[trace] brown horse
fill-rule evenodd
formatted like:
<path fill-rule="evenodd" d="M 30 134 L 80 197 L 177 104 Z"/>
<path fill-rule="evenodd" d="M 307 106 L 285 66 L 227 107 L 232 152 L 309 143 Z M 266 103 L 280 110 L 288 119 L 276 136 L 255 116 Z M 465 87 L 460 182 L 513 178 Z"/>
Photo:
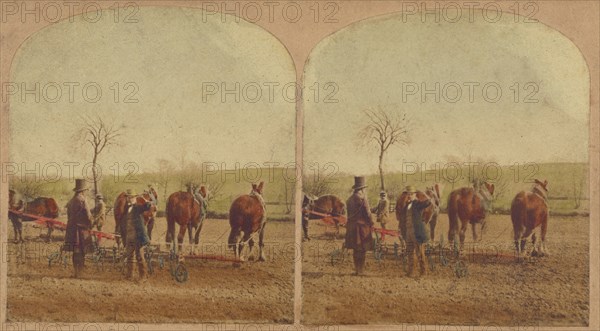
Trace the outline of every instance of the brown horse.
<path fill-rule="evenodd" d="M 533 249 L 530 256 L 542 256 L 547 255 L 545 244 L 549 211 L 547 201 L 547 179 L 543 183 L 535 178 L 535 183 L 530 192 L 522 191 L 517 194 L 513 200 L 511 206 L 511 217 L 514 233 L 514 240 L 517 257 L 523 257 L 525 253 L 525 245 L 528 237 L 533 233 L 532 238 Z M 536 235 L 533 231 L 540 226 L 541 242 L 538 243 L 538 251 L 536 251 Z"/>
<path fill-rule="evenodd" d="M 242 253 L 245 243 L 248 242 L 249 248 L 249 255 L 251 254 L 254 243 L 254 234 L 259 233 L 259 261 L 266 261 L 263 250 L 264 244 L 264 231 L 266 220 L 266 209 L 262 198 L 263 182 L 258 185 L 252 183 L 252 190 L 250 194 L 241 196 L 235 199 L 230 207 L 229 218 L 231 230 L 228 240 L 229 247 L 233 249 L 237 259 L 244 261 L 245 259 Z"/>
<path fill-rule="evenodd" d="M 198 201 L 191 192 L 182 192 L 184 191 L 175 192 L 168 197 L 166 210 L 167 216 L 167 227 L 166 242 L 170 243 L 174 241 L 175 227 L 175 223 L 179 224 L 179 232 L 177 238 L 178 244 L 177 251 L 181 252 L 186 231 L 188 231 L 190 245 L 192 242 L 192 234 L 194 229 L 194 240 L 191 249 L 191 253 L 194 254 L 195 245 L 199 245 L 199 238 L 203 223 L 204 217 L 206 213 L 206 207 L 205 203 L 208 193 L 205 186 L 201 186 L 199 191 L 204 201 Z M 175 248 L 173 242 L 173 249 Z"/>
<path fill-rule="evenodd" d="M 435 228 L 437 223 L 437 219 L 440 211 L 441 201 L 441 193 L 443 189 L 443 185 L 435 182 L 434 186 L 426 188 L 425 192 L 417 191 L 416 198 L 420 201 L 424 201 L 428 200 L 432 203 L 422 211 L 422 217 L 425 224 L 429 224 L 430 228 L 430 239 L 435 240 Z M 398 198 L 396 202 L 395 213 L 399 224 L 399 228 L 407 226 L 405 224 L 405 213 L 403 212 L 406 206 L 409 202 L 409 193 L 403 192 Z M 403 232 L 401 229 L 401 233 L 405 233 L 405 228 Z"/>
<path fill-rule="evenodd" d="M 22 213 L 41 216 L 48 218 L 57 218 L 59 215 L 59 207 L 55 199 L 46 197 L 39 197 L 27 203 L 26 203 Z M 50 241 L 52 236 L 53 228 L 52 226 L 49 226 L 46 240 Z M 34 221 L 34 218 L 26 217 L 22 217 L 22 221 Z"/>
<path fill-rule="evenodd" d="M 127 204 L 127 197 L 125 192 L 121 192 L 116 199 L 113 207 L 113 211 L 115 222 L 115 233 L 121 235 L 117 239 L 117 245 L 121 243 L 121 238 L 125 238 L 126 230 L 124 218 L 127 212 L 126 208 Z M 152 239 L 152 232 L 154 224 L 154 220 L 157 210 L 156 202 L 158 198 L 157 192 L 152 189 L 150 192 L 145 192 L 141 195 L 139 197 L 146 201 L 151 201 L 152 205 L 151 209 L 143 213 L 145 224 L 147 228 L 149 238 Z"/>
<path fill-rule="evenodd" d="M 335 195 L 324 195 L 314 200 L 309 202 L 308 209 L 316 212 L 331 215 L 335 225 L 336 229 L 336 235 L 339 234 L 339 230 L 340 220 L 337 216 L 341 216 L 345 217 L 346 215 L 345 203 L 341 199 Z M 309 219 L 320 219 L 324 217 L 319 215 L 310 214 Z"/>
<path fill-rule="evenodd" d="M 455 238 L 457 231 L 459 231 L 460 243 L 461 250 L 464 245 L 466 231 L 469 223 L 471 224 L 473 237 L 474 241 L 477 241 L 476 224 L 480 224 L 483 230 L 486 214 L 490 208 L 493 197 L 494 189 L 494 185 L 486 182 L 476 183 L 473 187 L 466 187 L 460 188 L 451 192 L 448 198 L 448 205 L 447 205 L 449 221 L 449 227 L 448 238 L 449 242 L 454 243 Z M 460 232 L 458 221 L 461 221 Z"/>

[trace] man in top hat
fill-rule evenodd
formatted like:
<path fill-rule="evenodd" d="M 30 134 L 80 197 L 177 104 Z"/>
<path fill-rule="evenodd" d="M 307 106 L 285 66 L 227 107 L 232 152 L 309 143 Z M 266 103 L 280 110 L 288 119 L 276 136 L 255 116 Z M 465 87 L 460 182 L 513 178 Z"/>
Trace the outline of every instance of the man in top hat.
<path fill-rule="evenodd" d="M 12 223 L 14 232 L 14 242 L 16 243 L 23 242 L 22 233 L 22 222 L 18 215 L 8 212 L 8 216 Z M 16 211 L 20 211 L 23 207 L 23 201 L 19 199 L 17 202 L 16 193 L 13 189 L 9 189 L 9 201 L 8 206 L 9 210 Z"/>
<path fill-rule="evenodd" d="M 309 241 L 310 239 L 309 235 L 308 234 L 308 227 L 310 212 L 310 207 L 311 205 L 317 198 L 308 194 L 304 194 L 302 205 L 302 221 L 303 237 L 303 241 Z"/>
<path fill-rule="evenodd" d="M 94 209 L 93 208 L 92 213 L 94 220 L 94 221 L 92 225 L 92 228 L 96 227 L 98 231 L 102 231 L 102 227 L 103 227 L 106 215 L 106 205 L 103 199 L 103 198 L 102 194 L 97 194 L 96 197 L 96 203 Z"/>
<path fill-rule="evenodd" d="M 353 187 L 353 193 L 346 202 L 347 210 L 347 218 L 345 244 L 345 248 L 353 250 L 353 256 L 355 268 L 355 275 L 363 275 L 366 256 L 366 250 L 373 250 L 372 227 L 373 225 L 372 216 L 365 190 L 367 186 L 365 177 L 360 177 L 355 177 L 355 183 Z"/>
<path fill-rule="evenodd" d="M 422 217 L 422 211 L 432 203 L 428 199 L 423 201 L 418 200 L 416 196 L 417 191 L 413 185 L 408 185 L 405 190 L 407 202 L 400 214 L 401 216 L 399 226 L 401 234 L 406 243 L 408 258 L 408 269 L 407 274 L 409 277 L 413 275 L 414 266 L 415 262 L 414 257 L 416 253 L 419 263 L 421 275 L 427 275 L 427 261 L 425 253 L 425 246 L 428 240 L 429 235 Z"/>
<path fill-rule="evenodd" d="M 133 194 L 131 189 L 127 189 L 126 192 L 127 199 L 126 212 L 124 216 L 124 222 L 126 229 L 125 245 L 126 249 L 125 256 L 127 257 L 126 278 L 129 280 L 133 279 L 134 257 L 137 263 L 140 281 L 146 281 L 146 265 L 142 248 L 150 243 L 150 241 L 144 221 L 143 212 L 150 210 L 152 206 L 151 202 L 140 197 L 139 201 L 137 196 Z"/>
<path fill-rule="evenodd" d="M 380 199 L 378 205 L 374 209 L 373 207 L 372 212 L 376 214 L 377 218 L 377 222 L 381 223 L 381 228 L 386 229 L 386 223 L 388 222 L 389 218 L 389 201 L 387 197 L 387 195 L 385 191 L 381 191 L 380 194 Z"/>
<path fill-rule="evenodd" d="M 88 189 L 85 179 L 76 179 L 76 186 L 73 190 L 75 193 L 71 200 L 67 203 L 67 215 L 68 219 L 65 234 L 65 241 L 64 250 L 74 252 L 72 257 L 74 269 L 74 277 L 80 277 L 84 268 L 85 256 L 85 244 L 86 232 L 91 228 L 92 220 L 92 216 L 88 207 L 85 194 Z"/>

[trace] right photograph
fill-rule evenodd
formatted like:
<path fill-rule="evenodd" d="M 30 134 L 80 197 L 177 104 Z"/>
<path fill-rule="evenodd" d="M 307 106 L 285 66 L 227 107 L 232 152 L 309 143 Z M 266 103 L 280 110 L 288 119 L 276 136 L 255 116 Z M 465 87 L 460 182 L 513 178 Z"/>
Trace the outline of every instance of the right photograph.
<path fill-rule="evenodd" d="M 390 14 L 355 22 L 321 40 L 311 53 L 304 67 L 303 83 L 311 91 L 303 93 L 302 320 L 303 325 L 359 324 L 402 325 L 417 330 L 420 325 L 510 326 L 525 331 L 547 326 L 587 326 L 589 322 L 589 145 L 590 74 L 583 54 L 567 36 L 539 21 L 528 22 L 526 17 L 465 9 L 460 20 L 423 20 L 421 15 Z"/>

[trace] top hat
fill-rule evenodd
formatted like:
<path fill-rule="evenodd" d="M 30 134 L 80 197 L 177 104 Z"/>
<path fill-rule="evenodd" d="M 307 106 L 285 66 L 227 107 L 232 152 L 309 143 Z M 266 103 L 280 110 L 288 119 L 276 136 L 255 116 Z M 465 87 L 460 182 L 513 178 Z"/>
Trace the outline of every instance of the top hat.
<path fill-rule="evenodd" d="M 13 194 L 17 192 L 13 189 L 9 189 L 9 193 L 13 193 Z"/>
<path fill-rule="evenodd" d="M 406 187 L 404 192 L 409 193 L 415 193 L 417 192 L 414 186 L 410 185 L 406 186 Z"/>
<path fill-rule="evenodd" d="M 368 187 L 367 186 L 366 183 L 366 178 L 363 176 L 355 176 L 355 183 L 352 189 L 357 190 Z"/>
<path fill-rule="evenodd" d="M 83 179 L 75 179 L 75 188 L 72 190 L 76 192 L 81 192 L 89 189 L 87 186 L 87 182 Z"/>

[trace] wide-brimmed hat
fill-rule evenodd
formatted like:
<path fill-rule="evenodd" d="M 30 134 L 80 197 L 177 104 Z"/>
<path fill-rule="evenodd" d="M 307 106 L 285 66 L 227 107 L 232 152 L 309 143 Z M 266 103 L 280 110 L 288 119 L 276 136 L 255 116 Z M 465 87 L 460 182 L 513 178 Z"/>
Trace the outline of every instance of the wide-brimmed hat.
<path fill-rule="evenodd" d="M 13 189 L 9 189 L 9 193 L 13 193 L 13 194 L 17 192 Z"/>
<path fill-rule="evenodd" d="M 76 192 L 81 192 L 89 189 L 87 186 L 87 182 L 83 179 L 75 179 L 75 188 L 72 190 Z"/>
<path fill-rule="evenodd" d="M 415 187 L 411 185 L 407 185 L 404 191 L 404 192 L 409 193 L 416 193 L 417 191 Z"/>
<path fill-rule="evenodd" d="M 133 191 L 131 190 L 133 189 L 127 189 L 125 193 L 127 197 L 133 197 L 134 195 Z"/>
<path fill-rule="evenodd" d="M 366 178 L 363 176 L 355 176 L 355 183 L 352 188 L 352 189 L 357 190 L 368 187 L 367 186 L 366 183 Z"/>
<path fill-rule="evenodd" d="M 102 194 L 97 194 L 96 197 L 96 199 L 102 200 L 103 198 Z"/>
<path fill-rule="evenodd" d="M 385 196 L 388 194 L 384 191 L 381 191 L 380 194 L 380 196 Z"/>

